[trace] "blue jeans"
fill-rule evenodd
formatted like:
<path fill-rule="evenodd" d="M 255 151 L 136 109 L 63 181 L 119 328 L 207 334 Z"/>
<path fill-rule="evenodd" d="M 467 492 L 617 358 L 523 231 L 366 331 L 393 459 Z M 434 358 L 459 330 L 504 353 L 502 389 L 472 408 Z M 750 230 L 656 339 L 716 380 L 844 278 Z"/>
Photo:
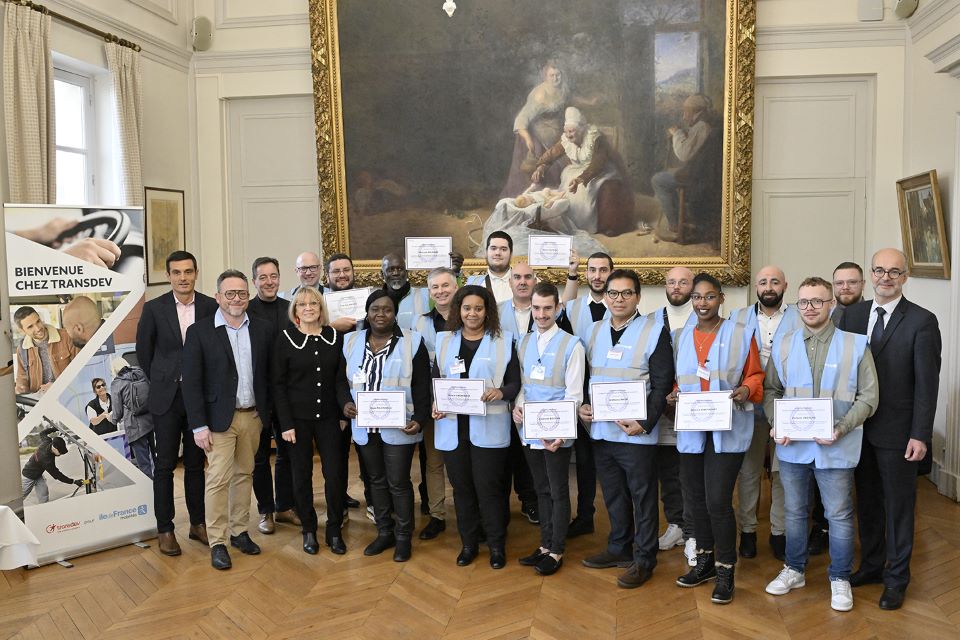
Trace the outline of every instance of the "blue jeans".
<path fill-rule="evenodd" d="M 147 477 L 153 480 L 155 465 L 155 453 L 154 434 L 152 431 L 129 443 L 130 449 L 134 456 L 134 463 Z"/>
<path fill-rule="evenodd" d="M 780 476 L 785 494 L 786 565 L 799 572 L 804 572 L 808 558 L 808 518 L 811 495 L 810 486 L 811 475 L 815 479 L 820 491 L 829 528 L 829 550 L 831 561 L 827 573 L 831 580 L 842 579 L 848 581 L 852 570 L 854 549 L 853 469 L 816 469 L 814 463 L 798 464 L 780 460 Z"/>

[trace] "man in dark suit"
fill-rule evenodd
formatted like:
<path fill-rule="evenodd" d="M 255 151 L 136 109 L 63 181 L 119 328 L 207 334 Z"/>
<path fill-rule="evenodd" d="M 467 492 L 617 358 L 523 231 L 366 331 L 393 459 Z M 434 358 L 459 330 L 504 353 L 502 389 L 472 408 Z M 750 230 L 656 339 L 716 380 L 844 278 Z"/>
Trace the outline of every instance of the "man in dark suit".
<path fill-rule="evenodd" d="M 880 608 L 891 610 L 901 607 L 910 577 L 909 565 L 912 552 L 918 467 L 928 450 L 936 410 L 941 356 L 941 339 L 937 319 L 933 314 L 902 297 L 902 288 L 908 277 L 904 253 L 895 249 L 881 249 L 874 254 L 871 266 L 871 277 L 876 299 L 848 306 L 841 320 L 840 329 L 867 335 L 876 366 L 880 392 L 879 408 L 864 424 L 865 439 L 855 477 L 861 556 L 860 568 L 850 576 L 851 586 L 882 582 L 885 587 L 879 602 Z"/>
<path fill-rule="evenodd" d="M 171 288 L 170 292 L 145 303 L 137 330 L 136 351 L 139 364 L 150 380 L 149 410 L 153 417 L 156 442 L 156 459 L 154 479 L 155 514 L 157 521 L 159 550 L 166 555 L 180 555 L 181 550 L 174 533 L 173 473 L 177 463 L 181 441 L 183 445 L 184 485 L 185 500 L 190 519 L 189 537 L 207 545 L 204 510 L 204 452 L 196 446 L 188 426 L 183 400 L 181 378 L 181 356 L 187 328 L 197 320 L 213 315 L 217 309 L 215 300 L 194 290 L 198 273 L 196 258 L 187 251 L 175 251 L 166 258 L 166 269 Z"/>
<path fill-rule="evenodd" d="M 184 368 L 184 402 L 196 445 L 206 452 L 208 463 L 205 488 L 206 524 L 213 568 L 230 569 L 231 562 L 226 546 L 228 532 L 230 544 L 248 555 L 260 554 L 260 547 L 250 539 L 248 531 L 254 461 L 264 425 L 270 425 L 271 407 L 268 393 L 270 352 L 275 337 L 269 324 L 246 314 L 249 298 L 248 281 L 245 273 L 230 269 L 218 276 L 216 300 L 219 308 L 214 315 L 198 321 L 188 330 L 183 352 Z"/>

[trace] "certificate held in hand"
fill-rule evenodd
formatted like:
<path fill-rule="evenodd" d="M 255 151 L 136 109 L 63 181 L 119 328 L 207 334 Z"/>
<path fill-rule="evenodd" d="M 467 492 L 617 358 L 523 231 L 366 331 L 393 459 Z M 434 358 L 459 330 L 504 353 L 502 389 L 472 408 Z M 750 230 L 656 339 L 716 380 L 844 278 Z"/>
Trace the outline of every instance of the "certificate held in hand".
<path fill-rule="evenodd" d="M 406 400 L 404 391 L 358 391 L 357 396 L 357 426 L 361 428 L 405 428 L 407 424 Z"/>
<path fill-rule="evenodd" d="M 638 381 L 606 382 L 591 382 L 590 387 L 590 395 L 594 421 L 643 420 L 647 419 L 647 404 L 646 381 Z"/>
<path fill-rule="evenodd" d="M 833 414 L 833 402 L 831 398 L 791 398 L 775 400 L 774 433 L 776 439 L 787 438 L 798 441 L 820 439 L 829 440 L 833 438 L 834 425 Z"/>
<path fill-rule="evenodd" d="M 484 379 L 437 378 L 433 379 L 434 392 L 434 401 L 438 412 L 453 414 L 486 416 L 486 404 L 481 398 L 485 391 L 485 383 Z"/>
<path fill-rule="evenodd" d="M 324 292 L 324 302 L 328 315 L 328 322 L 331 323 L 343 317 L 348 317 L 358 320 L 365 318 L 366 314 L 365 307 L 366 301 L 371 291 L 371 288 L 357 288 L 340 291 Z"/>
<path fill-rule="evenodd" d="M 576 438 L 577 426 L 577 420 L 575 402 L 570 400 L 562 401 L 528 402 L 523 403 L 523 430 L 524 438 L 530 440 L 536 439 L 551 440 Z"/>
<path fill-rule="evenodd" d="M 405 263 L 407 268 L 411 270 L 430 270 L 440 267 L 451 268 L 452 264 L 450 254 L 452 250 L 452 237 L 405 237 L 406 259 Z"/>
<path fill-rule="evenodd" d="M 679 392 L 676 408 L 675 431 L 727 431 L 732 430 L 732 415 L 733 403 L 730 397 L 730 391 L 709 391 L 705 392 Z"/>
<path fill-rule="evenodd" d="M 528 264 L 532 267 L 568 267 L 573 239 L 569 236 L 553 235 L 529 235 L 528 240 Z"/>

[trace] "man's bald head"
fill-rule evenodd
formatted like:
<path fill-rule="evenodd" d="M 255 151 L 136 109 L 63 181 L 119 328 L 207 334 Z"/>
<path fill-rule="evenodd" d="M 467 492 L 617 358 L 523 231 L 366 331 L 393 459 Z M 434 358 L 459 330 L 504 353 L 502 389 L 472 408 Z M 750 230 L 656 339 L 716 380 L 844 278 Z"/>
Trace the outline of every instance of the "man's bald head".
<path fill-rule="evenodd" d="M 695 274 L 689 268 L 680 266 L 673 268 L 667 272 L 665 280 L 665 292 L 669 303 L 673 306 L 682 306 L 688 302 L 693 289 L 693 279 Z"/>
<path fill-rule="evenodd" d="M 757 297 L 763 307 L 774 311 L 780 308 L 787 285 L 786 279 L 783 270 L 774 265 L 768 265 L 761 268 L 757 273 L 755 278 L 756 292 Z"/>
<path fill-rule="evenodd" d="M 63 325 L 75 346 L 82 348 L 93 336 L 103 322 L 100 311 L 96 304 L 91 298 L 84 296 L 77 296 L 73 300 L 63 307 L 62 314 Z"/>
<path fill-rule="evenodd" d="M 295 269 L 302 286 L 317 287 L 321 274 L 322 262 L 319 256 L 313 252 L 304 252 L 297 256 L 295 264 Z"/>

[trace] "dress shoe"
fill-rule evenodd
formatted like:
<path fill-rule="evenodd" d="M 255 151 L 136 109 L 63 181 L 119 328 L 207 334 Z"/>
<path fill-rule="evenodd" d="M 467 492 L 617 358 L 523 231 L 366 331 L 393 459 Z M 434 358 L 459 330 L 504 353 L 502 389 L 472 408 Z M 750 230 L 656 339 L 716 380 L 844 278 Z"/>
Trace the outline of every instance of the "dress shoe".
<path fill-rule="evenodd" d="M 577 517 L 576 516 L 570 524 L 566 535 L 567 539 L 574 538 L 580 536 L 594 533 L 595 527 L 592 519 Z"/>
<path fill-rule="evenodd" d="M 501 569 L 505 567 L 506 561 L 505 553 L 503 549 L 490 549 L 489 563 L 492 569 Z"/>
<path fill-rule="evenodd" d="M 411 539 L 397 539 L 393 559 L 396 562 L 407 562 L 411 557 L 412 550 Z"/>
<path fill-rule="evenodd" d="M 334 554 L 341 555 L 346 554 L 347 550 L 345 543 L 341 536 L 326 535 L 325 542 Z"/>
<path fill-rule="evenodd" d="M 252 540 L 247 532 L 243 532 L 236 536 L 230 536 L 230 545 L 239 549 L 243 554 L 250 555 L 255 555 L 260 554 L 261 550 L 259 546 L 254 542 Z"/>
<path fill-rule="evenodd" d="M 776 535 L 772 533 L 769 537 L 769 542 L 773 556 L 780 561 L 785 561 L 785 551 L 786 539 L 784 534 Z"/>
<path fill-rule="evenodd" d="M 619 587 L 630 589 L 640 587 L 652 577 L 652 569 L 645 567 L 641 567 L 634 563 L 625 573 L 618 577 L 617 583 Z"/>
<path fill-rule="evenodd" d="M 307 532 L 302 534 L 303 540 L 303 549 L 307 554 L 316 555 L 319 550 L 319 544 L 317 538 L 316 533 L 312 532 Z"/>
<path fill-rule="evenodd" d="M 851 587 L 858 587 L 871 584 L 878 584 L 882 583 L 882 573 L 878 572 L 874 573 L 865 571 L 861 569 L 851 573 L 849 580 Z"/>
<path fill-rule="evenodd" d="M 275 533 L 275 525 L 274 516 L 272 513 L 260 514 L 260 517 L 258 527 L 259 532 L 268 535 Z"/>
<path fill-rule="evenodd" d="M 230 569 L 232 567 L 232 563 L 229 554 L 225 545 L 222 544 L 218 544 L 211 548 L 211 564 L 215 569 L 222 570 Z"/>
<path fill-rule="evenodd" d="M 345 497 L 345 501 L 344 504 L 349 508 L 360 508 L 360 503 L 358 499 L 353 498 L 347 494 Z"/>
<path fill-rule="evenodd" d="M 160 533 L 158 535 L 158 547 L 161 553 L 168 556 L 177 556 L 181 555 L 182 551 L 173 531 Z"/>
<path fill-rule="evenodd" d="M 431 517 L 430 521 L 428 523 L 420 533 L 418 537 L 422 540 L 430 540 L 435 538 L 446 529 L 446 525 L 445 520 L 443 520 Z"/>
<path fill-rule="evenodd" d="M 551 554 L 545 554 L 535 566 L 535 571 L 539 574 L 545 576 L 553 575 L 555 573 L 560 569 L 563 563 L 563 558 L 555 559 Z"/>
<path fill-rule="evenodd" d="M 757 540 L 755 532 L 741 532 L 740 536 L 739 551 L 740 557 L 747 558 L 755 558 L 757 554 Z"/>
<path fill-rule="evenodd" d="M 829 548 L 829 529 L 823 529 L 820 525 L 815 525 L 810 533 L 808 540 L 808 555 L 821 555 Z"/>
<path fill-rule="evenodd" d="M 537 566 L 541 559 L 550 554 L 542 552 L 539 546 L 534 552 L 527 556 L 521 557 L 518 561 L 521 566 Z"/>
<path fill-rule="evenodd" d="M 883 610 L 897 610 L 902 606 L 905 595 L 905 588 L 889 587 L 885 587 L 879 601 L 879 608 Z"/>
<path fill-rule="evenodd" d="M 587 557 L 582 560 L 582 564 L 587 567 L 597 569 L 616 568 L 629 568 L 633 563 L 633 559 L 631 555 L 616 555 L 606 550 L 604 550 L 596 554 Z"/>
<path fill-rule="evenodd" d="M 191 525 L 188 532 L 188 538 L 194 540 L 198 541 L 204 545 L 209 545 L 209 542 L 205 524 L 201 524 L 197 525 Z"/>
<path fill-rule="evenodd" d="M 477 547 L 471 546 L 463 546 L 456 560 L 456 564 L 461 567 L 470 565 L 474 560 L 478 553 Z"/>
<path fill-rule="evenodd" d="M 365 556 L 370 556 L 379 555 L 387 549 L 395 546 L 396 542 L 394 534 L 393 533 L 379 535 L 365 548 L 363 552 Z"/>
<path fill-rule="evenodd" d="M 527 519 L 531 524 L 540 524 L 538 506 L 533 503 L 529 503 L 522 506 L 521 510 Z"/>
<path fill-rule="evenodd" d="M 735 567 L 716 564 L 716 574 L 715 587 L 711 597 L 711 601 L 716 604 L 729 604 L 733 599 L 735 588 L 735 583 L 734 579 L 735 571 Z"/>
<path fill-rule="evenodd" d="M 298 515 L 293 509 L 282 511 L 274 513 L 274 519 L 276 523 L 288 523 L 298 527 L 302 525 L 302 523 Z"/>

